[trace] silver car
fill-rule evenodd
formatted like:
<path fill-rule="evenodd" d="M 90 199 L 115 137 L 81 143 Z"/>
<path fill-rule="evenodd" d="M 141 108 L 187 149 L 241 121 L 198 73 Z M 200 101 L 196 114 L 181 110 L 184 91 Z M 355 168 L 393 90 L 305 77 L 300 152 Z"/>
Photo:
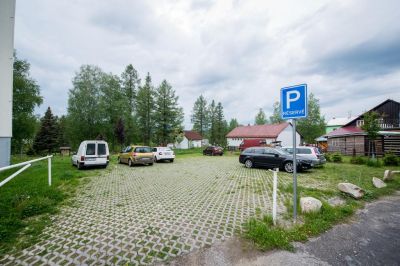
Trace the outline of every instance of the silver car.
<path fill-rule="evenodd" d="M 314 167 L 315 166 L 321 166 L 326 163 L 326 159 L 322 153 L 321 153 L 317 147 L 301 146 L 300 146 L 296 148 L 296 154 L 297 154 L 312 161 Z M 281 148 L 289 153 L 293 154 L 293 147 L 283 147 Z"/>

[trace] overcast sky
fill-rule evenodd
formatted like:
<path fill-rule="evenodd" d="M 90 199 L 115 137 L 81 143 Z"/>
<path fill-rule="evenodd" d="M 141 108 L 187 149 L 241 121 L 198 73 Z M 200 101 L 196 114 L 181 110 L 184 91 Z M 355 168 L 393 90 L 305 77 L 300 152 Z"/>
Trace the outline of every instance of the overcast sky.
<path fill-rule="evenodd" d="M 307 82 L 309 92 L 314 93 L 320 100 L 322 111 L 326 118 L 355 115 L 373 107 L 388 98 L 400 101 L 400 0 L 317 1 L 313 0 L 271 1 L 211 1 L 167 0 L 163 1 L 93 0 L 17 0 L 15 34 L 15 46 L 19 58 L 26 59 L 31 63 L 31 74 L 41 87 L 44 103 L 37 111 L 41 116 L 49 105 L 57 115 L 66 114 L 67 100 L 72 78 L 82 64 L 95 64 L 105 71 L 120 75 L 127 64 L 133 64 L 143 78 L 149 71 L 156 86 L 165 78 L 171 83 L 179 96 L 179 103 L 184 108 L 186 128 L 191 128 L 190 116 L 194 101 L 202 93 L 206 98 L 222 102 L 227 119 L 236 118 L 243 124 L 252 123 L 259 108 L 263 108 L 269 117 L 273 102 L 279 100 L 280 88 Z"/>

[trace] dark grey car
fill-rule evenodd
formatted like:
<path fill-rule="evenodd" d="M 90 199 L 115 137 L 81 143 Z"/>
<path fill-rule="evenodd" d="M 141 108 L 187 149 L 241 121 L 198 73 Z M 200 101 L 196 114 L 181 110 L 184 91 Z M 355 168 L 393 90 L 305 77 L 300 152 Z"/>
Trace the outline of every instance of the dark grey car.
<path fill-rule="evenodd" d="M 248 168 L 256 167 L 275 168 L 279 168 L 289 173 L 293 172 L 293 155 L 286 152 L 284 150 L 267 147 L 251 147 L 246 149 L 240 154 L 239 158 L 239 162 L 243 164 Z M 302 170 L 309 169 L 313 167 L 312 161 L 305 158 L 301 156 L 297 156 L 297 169 Z"/>

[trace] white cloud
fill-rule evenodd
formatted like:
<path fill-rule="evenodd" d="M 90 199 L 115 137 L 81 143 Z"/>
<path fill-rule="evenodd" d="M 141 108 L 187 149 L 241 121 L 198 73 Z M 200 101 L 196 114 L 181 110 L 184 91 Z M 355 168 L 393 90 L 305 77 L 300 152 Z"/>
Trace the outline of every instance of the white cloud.
<path fill-rule="evenodd" d="M 387 98 L 400 99 L 398 86 L 400 77 L 399 50 L 397 46 L 400 34 L 400 25 L 397 21 L 400 16 L 400 3 L 396 1 L 295 1 L 188 1 L 184 0 L 142 1 L 66 1 L 17 1 L 15 44 L 19 56 L 28 60 L 32 66 L 32 74 L 41 86 L 46 101 L 38 111 L 42 114 L 49 104 L 58 115 L 66 112 L 67 100 L 72 77 L 82 64 L 94 64 L 109 72 L 120 74 L 128 63 L 132 63 L 143 78 L 146 72 L 151 72 L 155 86 L 163 79 L 167 79 L 177 91 L 186 115 L 185 127 L 190 127 L 190 114 L 193 103 L 200 94 L 223 103 L 227 118 L 237 117 L 241 123 L 252 123 L 259 107 L 270 113 L 274 101 L 278 100 L 280 87 L 301 83 L 308 83 L 310 91 L 320 98 L 322 110 L 327 118 L 347 115 L 348 110 L 355 114 L 374 106 Z"/>

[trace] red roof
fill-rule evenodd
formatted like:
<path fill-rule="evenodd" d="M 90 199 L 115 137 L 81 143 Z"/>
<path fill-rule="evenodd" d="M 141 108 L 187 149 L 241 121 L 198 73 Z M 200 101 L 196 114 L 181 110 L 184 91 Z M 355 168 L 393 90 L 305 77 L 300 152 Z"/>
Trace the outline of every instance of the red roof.
<path fill-rule="evenodd" d="M 290 124 L 286 122 L 278 124 L 255 125 L 253 126 L 243 126 L 237 127 L 230 132 L 228 133 L 226 137 L 231 138 L 275 138 Z"/>
<path fill-rule="evenodd" d="M 203 138 L 198 132 L 192 131 L 184 131 L 184 133 L 185 137 L 189 140 L 202 140 Z"/>
<path fill-rule="evenodd" d="M 342 127 L 330 132 L 326 135 L 324 136 L 329 137 L 335 137 L 349 135 L 364 135 L 365 133 L 361 128 L 354 126 L 349 126 L 345 127 Z"/>

